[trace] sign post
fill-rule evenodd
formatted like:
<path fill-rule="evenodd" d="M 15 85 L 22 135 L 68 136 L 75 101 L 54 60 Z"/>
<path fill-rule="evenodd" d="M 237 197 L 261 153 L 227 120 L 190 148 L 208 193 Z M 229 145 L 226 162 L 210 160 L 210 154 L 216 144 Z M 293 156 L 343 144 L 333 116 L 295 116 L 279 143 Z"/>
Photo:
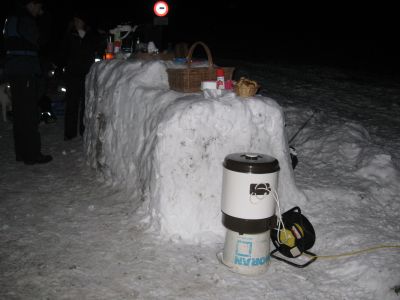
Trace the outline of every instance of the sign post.
<path fill-rule="evenodd" d="M 153 9 L 155 16 L 153 20 L 153 24 L 157 29 L 160 34 L 161 42 L 161 48 L 165 43 L 164 38 L 166 26 L 168 25 L 168 17 L 166 17 L 169 11 L 169 7 L 166 1 L 158 1 L 154 4 Z"/>
<path fill-rule="evenodd" d="M 166 17 L 169 11 L 169 7 L 167 3 L 164 1 L 157 1 L 154 5 L 153 10 L 156 17 L 154 17 L 153 24 L 156 26 L 164 26 L 168 25 L 168 17 Z"/>

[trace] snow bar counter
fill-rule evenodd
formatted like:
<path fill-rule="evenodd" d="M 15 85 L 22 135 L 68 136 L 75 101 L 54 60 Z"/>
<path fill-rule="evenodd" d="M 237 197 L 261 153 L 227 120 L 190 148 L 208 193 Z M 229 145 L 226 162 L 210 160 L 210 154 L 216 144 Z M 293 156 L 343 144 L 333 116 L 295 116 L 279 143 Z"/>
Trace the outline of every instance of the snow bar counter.
<path fill-rule="evenodd" d="M 226 230 L 222 224 L 221 193 L 224 157 L 232 153 L 265 153 L 275 159 L 262 161 L 262 173 L 251 172 L 251 176 L 271 176 L 277 177 L 276 188 L 283 208 L 304 204 L 306 199 L 303 193 L 296 188 L 284 126 L 284 115 L 282 109 L 273 99 L 256 95 L 245 100 L 229 92 L 216 99 L 205 99 L 202 93 L 182 93 L 169 89 L 167 70 L 170 61 L 115 60 L 95 62 L 86 78 L 86 106 L 84 144 L 87 163 L 97 171 L 106 184 L 125 192 L 125 197 L 132 199 L 133 207 L 142 218 L 142 224 L 146 223 L 168 239 L 172 237 L 189 242 L 215 243 L 223 240 Z M 237 229 L 228 217 L 261 220 L 250 227 L 258 231 L 259 226 L 263 227 L 273 212 L 272 206 L 263 208 L 264 212 L 260 214 L 248 209 L 245 216 L 232 213 L 228 205 L 224 211 L 225 225 Z M 240 164 L 228 159 L 224 164 L 228 172 L 247 174 L 237 170 Z M 261 187 L 253 187 L 256 196 Z M 245 193 L 250 194 L 247 185 Z"/>

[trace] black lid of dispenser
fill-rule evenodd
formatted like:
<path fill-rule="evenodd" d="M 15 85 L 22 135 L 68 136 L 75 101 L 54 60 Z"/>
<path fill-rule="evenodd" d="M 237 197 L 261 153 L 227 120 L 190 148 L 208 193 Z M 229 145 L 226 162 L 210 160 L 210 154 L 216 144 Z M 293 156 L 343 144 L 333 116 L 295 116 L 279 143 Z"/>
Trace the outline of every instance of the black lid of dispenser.
<path fill-rule="evenodd" d="M 242 173 L 251 173 L 260 174 L 273 173 L 279 171 L 280 169 L 278 160 L 270 156 L 265 154 L 253 153 L 234 153 L 226 156 L 223 165 L 226 169 Z"/>

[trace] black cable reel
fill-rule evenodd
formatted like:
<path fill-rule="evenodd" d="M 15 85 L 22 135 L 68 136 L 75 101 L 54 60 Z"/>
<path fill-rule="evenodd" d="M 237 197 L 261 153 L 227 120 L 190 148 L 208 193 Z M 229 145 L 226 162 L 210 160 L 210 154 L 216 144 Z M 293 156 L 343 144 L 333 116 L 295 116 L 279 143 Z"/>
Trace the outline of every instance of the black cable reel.
<path fill-rule="evenodd" d="M 275 228 L 271 230 L 271 239 L 276 249 L 270 253 L 271 257 L 284 262 L 288 264 L 299 268 L 303 268 L 309 265 L 317 259 L 317 257 L 314 253 L 307 251 L 314 245 L 316 237 L 314 229 L 312 225 L 305 216 L 301 214 L 300 208 L 296 206 L 282 214 L 282 222 L 284 226 L 279 225 Z M 304 264 L 297 264 L 282 257 L 275 255 L 278 251 L 287 258 L 296 258 L 305 253 L 313 257 Z"/>

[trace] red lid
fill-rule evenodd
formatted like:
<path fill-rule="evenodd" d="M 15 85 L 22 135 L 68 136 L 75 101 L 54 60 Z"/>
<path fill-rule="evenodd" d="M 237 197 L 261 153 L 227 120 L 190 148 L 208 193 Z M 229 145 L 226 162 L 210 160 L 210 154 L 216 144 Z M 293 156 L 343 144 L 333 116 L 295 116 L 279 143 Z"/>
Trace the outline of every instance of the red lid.
<path fill-rule="evenodd" d="M 216 75 L 217 77 L 222 76 L 224 76 L 224 70 L 222 69 L 216 69 Z"/>

